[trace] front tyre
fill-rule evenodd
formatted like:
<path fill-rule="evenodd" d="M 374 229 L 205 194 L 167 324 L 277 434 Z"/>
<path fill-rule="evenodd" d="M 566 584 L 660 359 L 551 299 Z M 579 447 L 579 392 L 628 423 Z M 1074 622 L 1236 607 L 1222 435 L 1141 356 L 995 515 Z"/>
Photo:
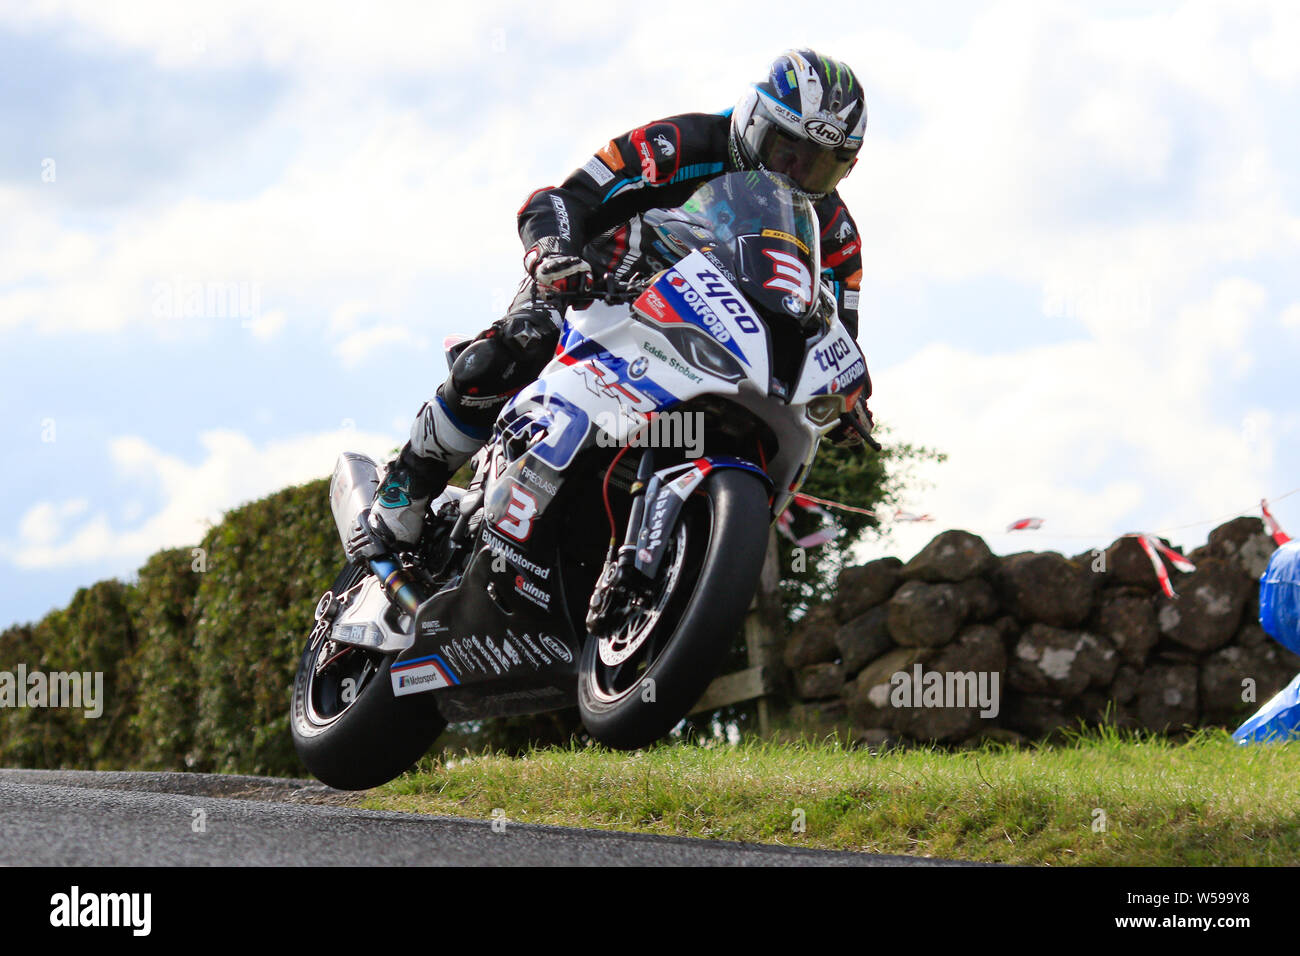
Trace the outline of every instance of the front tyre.
<path fill-rule="evenodd" d="M 294 683 L 290 719 L 294 746 L 301 760 L 315 777 L 332 787 L 343 790 L 359 790 L 377 786 L 401 774 L 427 751 L 446 724 L 429 693 L 394 697 L 389 672 L 396 656 L 328 640 L 329 621 L 320 621 L 311 633 L 301 658 Z M 341 572 L 330 593 L 340 597 L 362 582 L 368 573 L 352 563 Z"/>
<path fill-rule="evenodd" d="M 595 740 L 612 748 L 628 750 L 644 747 L 668 733 L 695 704 L 713 679 L 750 606 L 766 554 L 769 506 L 767 489 L 761 479 L 747 470 L 725 469 L 712 473 L 683 507 L 648 606 L 610 636 L 588 636 L 580 658 L 578 701 L 583 724 Z"/>

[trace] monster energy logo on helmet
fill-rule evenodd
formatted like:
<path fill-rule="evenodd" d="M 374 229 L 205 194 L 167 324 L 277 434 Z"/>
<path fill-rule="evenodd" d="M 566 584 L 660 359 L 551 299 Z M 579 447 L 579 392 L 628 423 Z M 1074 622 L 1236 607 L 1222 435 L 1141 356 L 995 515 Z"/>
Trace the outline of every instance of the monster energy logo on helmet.
<path fill-rule="evenodd" d="M 783 173 L 795 182 L 799 189 L 815 197 L 830 192 L 851 168 L 861 145 L 867 119 L 864 93 L 851 69 L 841 62 L 808 50 L 784 52 L 771 66 L 767 77 L 746 92 L 732 114 L 731 152 L 738 167 Z"/>

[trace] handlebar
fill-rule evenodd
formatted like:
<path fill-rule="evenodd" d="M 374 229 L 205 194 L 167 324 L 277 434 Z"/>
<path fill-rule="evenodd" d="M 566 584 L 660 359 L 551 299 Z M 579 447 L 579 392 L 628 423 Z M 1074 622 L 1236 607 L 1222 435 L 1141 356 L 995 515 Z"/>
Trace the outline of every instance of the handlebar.
<path fill-rule="evenodd" d="M 650 283 L 650 279 L 643 278 L 628 282 L 617 279 L 613 273 L 606 273 L 603 279 L 603 286 L 594 284 L 583 290 L 577 292 L 555 293 L 549 296 L 542 293 L 535 283 L 532 288 L 532 303 L 547 302 L 578 308 L 595 301 L 603 301 L 610 304 L 620 304 L 634 302 Z"/>
<path fill-rule="evenodd" d="M 876 452 L 880 452 L 883 448 L 872 436 L 870 431 L 853 414 L 846 412 L 840 416 L 840 422 L 856 431 L 863 440 L 867 446 L 871 447 Z"/>

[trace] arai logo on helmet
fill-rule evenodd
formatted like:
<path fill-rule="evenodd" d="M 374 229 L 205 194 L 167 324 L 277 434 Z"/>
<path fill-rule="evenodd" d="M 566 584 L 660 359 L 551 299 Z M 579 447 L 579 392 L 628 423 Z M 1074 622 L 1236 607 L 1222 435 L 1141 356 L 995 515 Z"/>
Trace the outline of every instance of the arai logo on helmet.
<path fill-rule="evenodd" d="M 814 118 L 803 121 L 803 128 L 810 138 L 823 145 L 835 147 L 842 144 L 845 139 L 845 132 L 843 127 L 825 119 Z"/>

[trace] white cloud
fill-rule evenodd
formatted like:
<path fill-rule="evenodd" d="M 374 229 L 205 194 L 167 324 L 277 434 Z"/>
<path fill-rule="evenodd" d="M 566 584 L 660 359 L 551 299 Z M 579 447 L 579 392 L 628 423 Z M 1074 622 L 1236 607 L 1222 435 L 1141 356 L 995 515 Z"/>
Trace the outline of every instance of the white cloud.
<path fill-rule="evenodd" d="M 254 337 L 260 341 L 268 341 L 276 337 L 286 324 L 287 317 L 282 310 L 276 310 L 248 319 L 244 323 Z"/>
<path fill-rule="evenodd" d="M 84 497 L 61 503 L 42 502 L 32 507 L 23 517 L 19 527 L 20 535 L 27 541 L 36 545 L 49 545 L 59 538 L 66 523 L 78 517 L 88 509 L 89 503 Z"/>
<path fill-rule="evenodd" d="M 405 363 L 409 358 L 410 351 L 415 338 L 410 330 L 402 326 L 392 325 L 381 325 L 348 334 L 334 346 L 334 353 L 345 367 L 353 368 L 365 361 L 377 352 L 387 350 L 396 365 L 399 361 Z M 426 348 L 428 343 L 416 342 L 417 348 Z"/>
<path fill-rule="evenodd" d="M 16 567 L 32 569 L 143 559 L 160 548 L 198 544 L 209 525 L 218 522 L 226 510 L 286 487 L 328 475 L 341 450 L 356 450 L 381 460 L 402 440 L 393 436 L 343 430 L 296 436 L 257 444 L 238 432 L 227 430 L 204 432 L 200 437 L 205 457 L 193 464 L 159 449 L 135 436 L 115 438 L 110 447 L 115 474 L 159 489 L 161 505 L 151 514 L 124 526 L 110 520 L 109 507 L 82 499 L 62 504 L 42 501 L 32 505 L 19 521 L 17 539 L 0 543 L 0 549 Z"/>
<path fill-rule="evenodd" d="M 872 553 L 915 552 L 941 528 L 960 527 L 988 537 L 995 550 L 1054 547 L 1071 553 L 1106 544 L 1125 531 L 1153 530 L 1216 517 L 1250 505 L 1269 490 L 1280 432 L 1268 408 L 1251 409 L 1243 420 L 1226 422 L 1215 412 L 1225 377 L 1249 369 L 1252 325 L 1266 306 L 1266 297 L 1256 284 L 1237 278 L 1222 281 L 1207 300 L 1184 308 L 1165 329 L 1165 348 L 1149 351 L 1093 341 L 1075 341 L 992 355 L 976 355 L 938 343 L 875 375 L 874 409 L 896 433 L 949 454 L 946 464 L 921 467 L 918 477 L 934 486 L 913 492 L 908 510 L 932 513 L 938 525 L 897 525 L 893 543 L 872 547 Z M 1006 534 L 1009 522 L 1028 515 L 1047 518 L 1042 532 Z"/>

